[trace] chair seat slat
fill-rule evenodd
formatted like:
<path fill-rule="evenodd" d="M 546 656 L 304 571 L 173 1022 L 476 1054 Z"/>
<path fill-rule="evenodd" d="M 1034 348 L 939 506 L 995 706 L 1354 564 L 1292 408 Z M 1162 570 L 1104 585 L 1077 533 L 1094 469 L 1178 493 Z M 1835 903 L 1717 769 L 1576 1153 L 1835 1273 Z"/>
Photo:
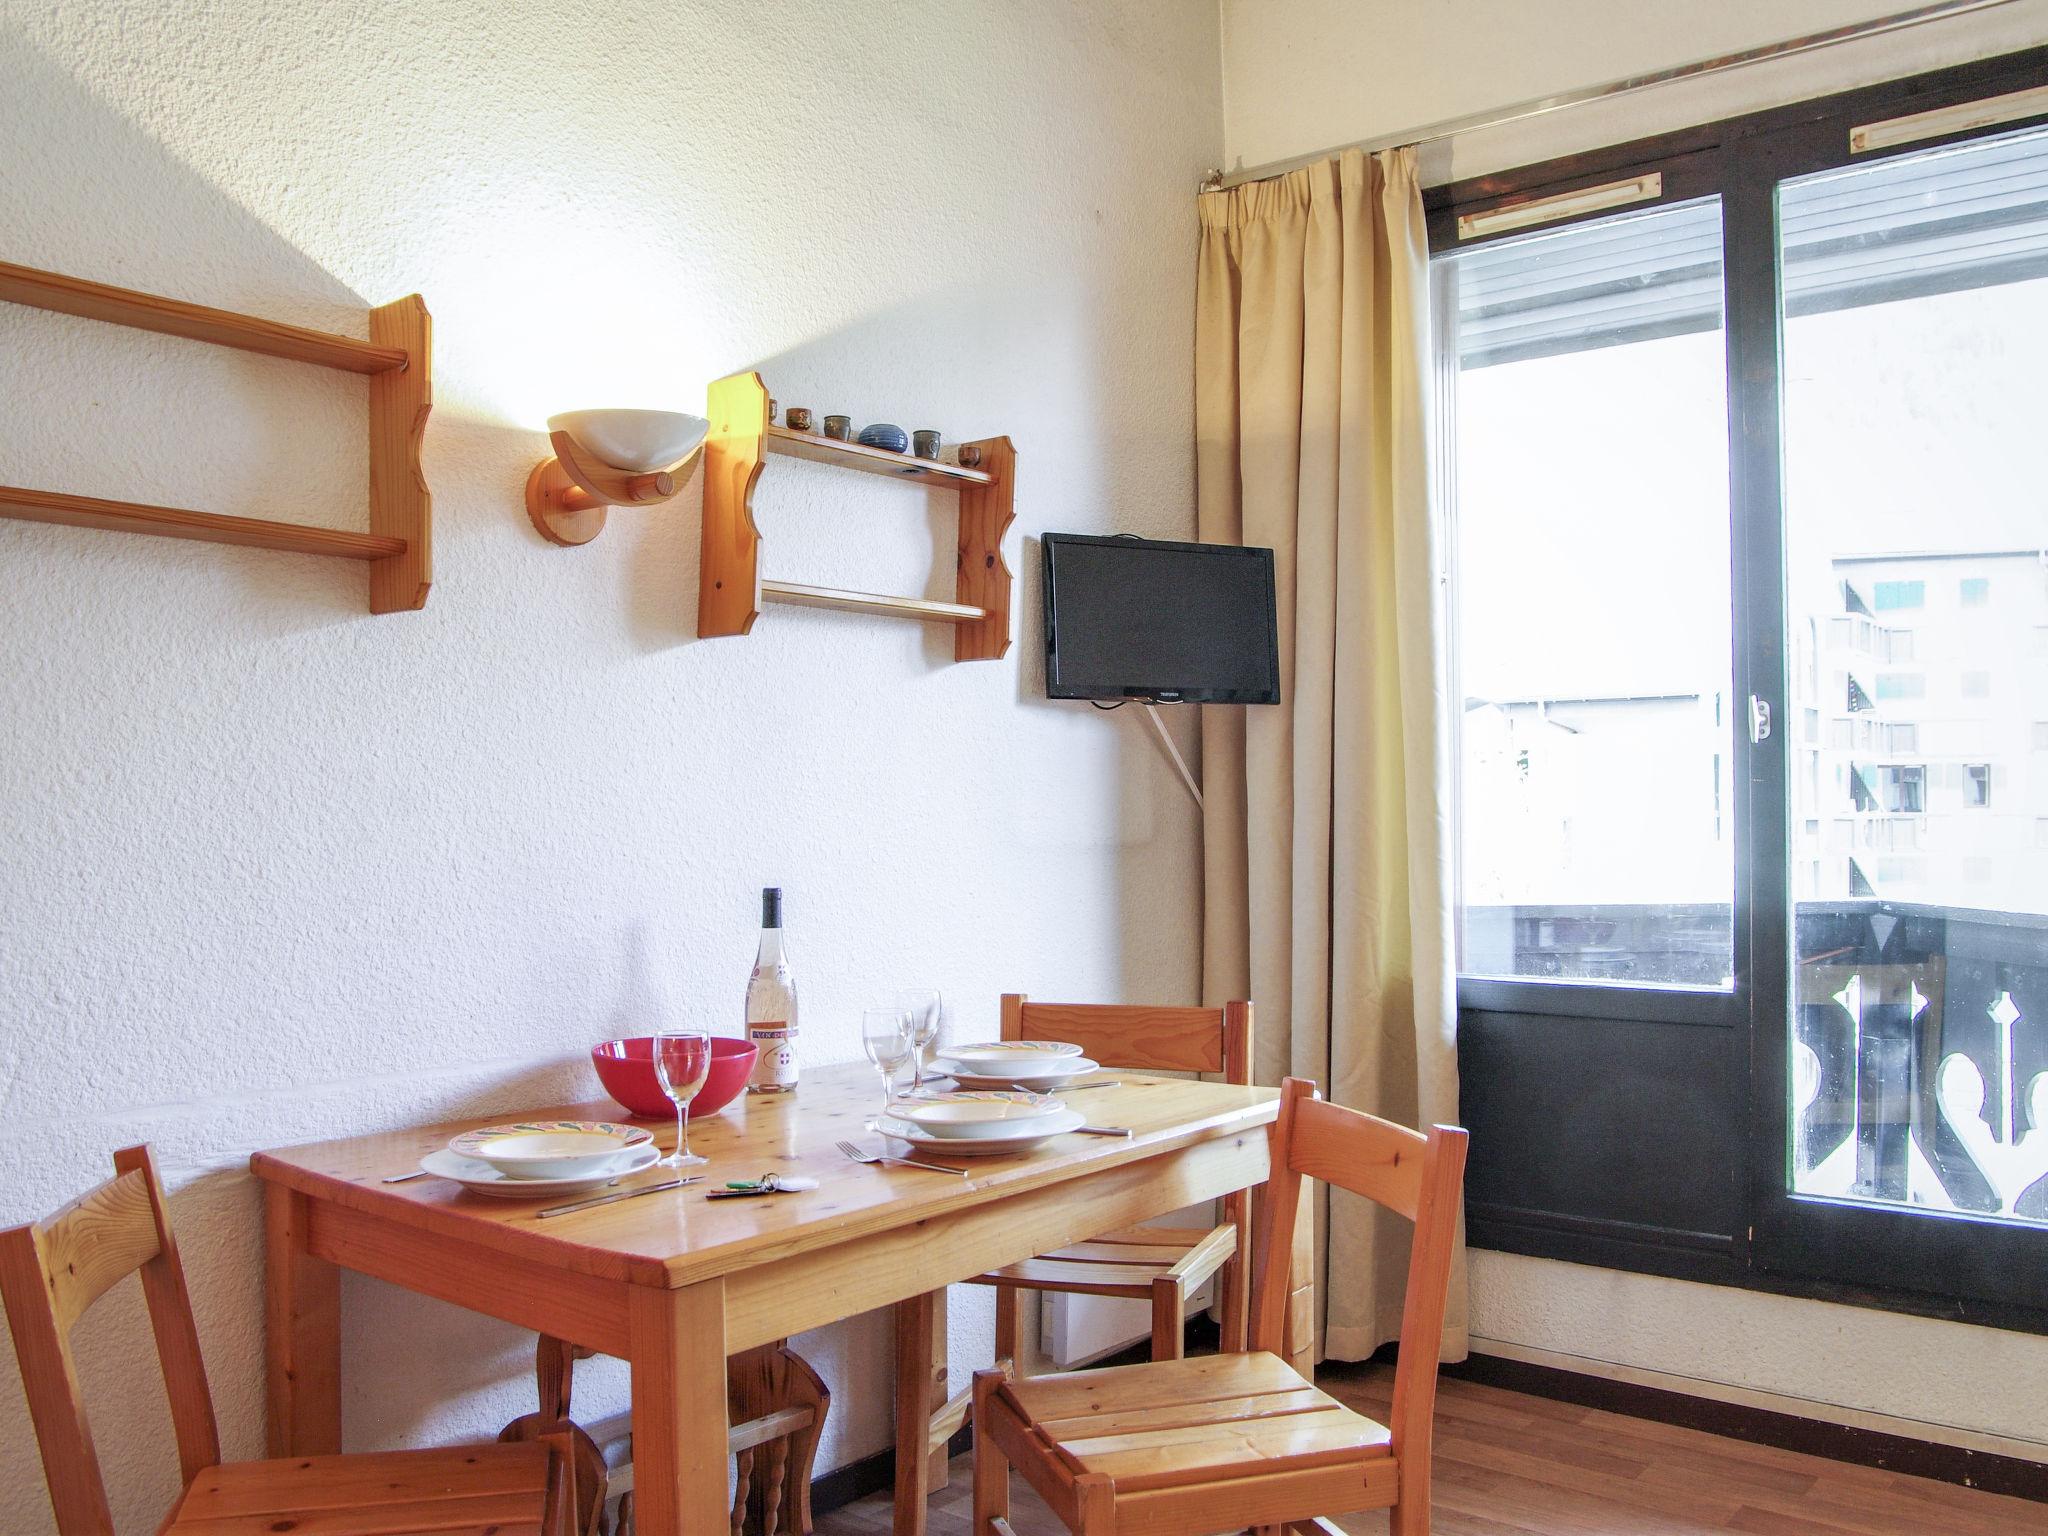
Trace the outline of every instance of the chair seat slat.
<path fill-rule="evenodd" d="M 185 1521 L 263 1513 L 304 1513 L 357 1506 L 425 1504 L 438 1500 L 467 1499 L 497 1495 L 531 1496 L 545 1490 L 548 1478 L 548 1448 L 542 1441 L 363 1454 L 316 1456 L 229 1464 L 207 1470 L 195 1479 L 180 1510 L 180 1533 Z"/>

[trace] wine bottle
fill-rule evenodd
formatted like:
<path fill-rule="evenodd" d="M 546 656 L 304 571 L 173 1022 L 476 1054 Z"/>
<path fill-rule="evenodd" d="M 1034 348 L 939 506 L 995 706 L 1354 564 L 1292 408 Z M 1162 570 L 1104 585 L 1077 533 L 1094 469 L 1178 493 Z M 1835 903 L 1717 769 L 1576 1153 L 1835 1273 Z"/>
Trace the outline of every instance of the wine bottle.
<path fill-rule="evenodd" d="M 782 890 L 768 887 L 762 891 L 762 931 L 746 998 L 747 1033 L 759 1050 L 747 1089 L 750 1093 L 775 1094 L 795 1092 L 798 1080 L 796 1041 L 798 1030 L 798 1002 L 782 928 Z"/>

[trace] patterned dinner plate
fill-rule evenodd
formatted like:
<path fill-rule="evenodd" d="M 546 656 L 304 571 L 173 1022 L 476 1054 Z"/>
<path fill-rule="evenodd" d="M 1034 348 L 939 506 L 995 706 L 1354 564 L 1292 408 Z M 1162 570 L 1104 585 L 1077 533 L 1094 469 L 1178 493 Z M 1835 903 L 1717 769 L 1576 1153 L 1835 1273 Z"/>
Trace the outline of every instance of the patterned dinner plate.
<path fill-rule="evenodd" d="M 1052 1138 L 1074 1131 L 1086 1123 L 1086 1116 L 1072 1110 L 1063 1110 L 1054 1116 L 1014 1126 L 1005 1131 L 992 1131 L 973 1137 L 933 1135 L 913 1124 L 887 1113 L 876 1120 L 875 1129 L 885 1136 L 922 1151 L 953 1156 L 1009 1155 L 1032 1150 Z"/>
<path fill-rule="evenodd" d="M 466 1157 L 445 1149 L 427 1154 L 419 1166 L 430 1175 L 456 1182 L 474 1193 L 504 1198 L 544 1198 L 577 1194 L 593 1190 L 650 1167 L 659 1159 L 659 1149 L 649 1141 L 623 1154 L 614 1166 L 561 1178 L 512 1177 L 477 1159 Z"/>
<path fill-rule="evenodd" d="M 1063 1059 L 1080 1057 L 1083 1053 L 1079 1044 L 1056 1041 L 1010 1041 L 999 1040 L 961 1044 L 942 1048 L 938 1054 L 974 1074 L 1008 1074 L 1019 1078 L 1042 1075 L 1047 1067 Z"/>
<path fill-rule="evenodd" d="M 951 1140 L 1001 1133 L 1022 1126 L 1035 1125 L 1057 1115 L 1066 1108 L 1059 1099 L 1021 1090 L 971 1090 L 897 1100 L 888 1107 L 889 1117 L 917 1126 L 924 1133 Z"/>
<path fill-rule="evenodd" d="M 1052 1093 L 1069 1081 L 1101 1070 L 1099 1063 L 1084 1056 L 1068 1056 L 1040 1062 L 1016 1063 L 1006 1069 L 1000 1067 L 977 1071 L 964 1064 L 943 1056 L 934 1062 L 934 1069 L 950 1077 L 963 1088 L 972 1090 L 1017 1088 L 1029 1091 Z"/>
<path fill-rule="evenodd" d="M 653 1134 L 647 1128 L 605 1121 L 573 1120 L 533 1120 L 482 1127 L 457 1136 L 448 1143 L 448 1150 L 458 1156 L 483 1162 L 513 1178 L 562 1179 L 610 1170 L 627 1153 L 650 1142 Z"/>

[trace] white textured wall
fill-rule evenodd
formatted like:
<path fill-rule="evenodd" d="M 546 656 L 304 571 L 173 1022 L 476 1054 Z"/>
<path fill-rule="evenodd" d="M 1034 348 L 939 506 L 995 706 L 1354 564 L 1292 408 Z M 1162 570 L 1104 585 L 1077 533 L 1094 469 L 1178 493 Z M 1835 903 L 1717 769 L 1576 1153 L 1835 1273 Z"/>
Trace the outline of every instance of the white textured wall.
<path fill-rule="evenodd" d="M 0 23 L 0 257 L 360 335 L 365 305 L 418 289 L 436 316 L 436 404 L 425 452 L 436 503 L 436 584 L 424 613 L 372 619 L 358 565 L 0 521 L 0 1223 L 28 1218 L 105 1173 L 111 1149 L 146 1137 L 168 1167 L 229 1453 L 260 1453 L 259 1203 L 244 1162 L 255 1148 L 594 1094 L 586 1045 L 667 1017 L 737 1030 L 759 885 L 787 887 L 811 1063 L 858 1056 L 854 1011 L 889 985 L 939 984 L 965 1026 L 993 1028 L 996 993 L 1193 1000 L 1198 904 L 1197 827 L 1178 780 L 1132 721 L 1041 699 L 1034 534 L 1049 527 L 1186 536 L 1191 524 L 1190 327 L 1195 176 L 1221 152 L 1214 7 L 1180 0 L 1002 6 L 698 3 L 157 3 L 63 8 L 5 1 Z M 540 541 L 519 499 L 549 411 L 595 404 L 699 405 L 709 378 L 758 365 L 781 401 L 970 436 L 1007 431 L 1020 449 L 1017 645 L 1005 663 L 951 665 L 951 636 L 899 623 L 771 608 L 748 639 L 694 640 L 698 488 L 572 552 Z M 362 381 L 0 305 L 0 482 L 361 527 Z M 347 1441 L 362 1448 L 485 1434 L 530 1404 L 528 1337 L 363 1280 L 344 1288 Z M 758 495 L 770 575 L 949 594 L 952 499 L 775 460 Z M 138 1301 L 124 1292 L 95 1314 L 84 1369 L 124 1529 L 151 1529 L 175 1482 L 164 1407 L 135 1358 L 147 1342 Z M 887 1439 L 887 1337 L 874 1319 L 802 1343 L 836 1388 L 827 1466 Z M 0 1371 L 1 1529 L 46 1529 L 36 1459 L 11 1358 Z M 955 1296 L 961 1365 L 987 1351 L 976 1297 Z M 620 1370 L 588 1368 L 580 1410 L 623 1406 Z"/>
<path fill-rule="evenodd" d="M 1222 0 L 1226 166 L 1252 167 L 1814 34 L 1915 8 L 1903 0 L 1469 0 Z M 2004 5 L 1901 32 L 1546 116 L 1425 148 L 1421 164 L 1431 183 L 1468 176 L 2048 42 L 2048 0 L 2011 0 Z"/>
<path fill-rule="evenodd" d="M 1689 0 L 1429 0 L 1222 0 L 1227 165 L 1255 165 L 1840 26 L 1908 8 L 1899 0 L 1734 0 L 1706 7 Z M 1665 1377 L 1664 1385 L 1755 1401 L 1761 1393 L 1793 1400 L 1775 1405 L 1824 1417 L 1888 1416 L 1897 1431 L 2005 1436 L 2048 1455 L 2039 1383 L 2048 1377 L 2048 1339 L 1502 1254 L 1474 1253 L 1471 1290 L 1474 1347 L 1543 1356 L 1580 1369 Z M 2048 0 L 2015 3 L 1880 38 L 1439 144 L 1423 156 L 1432 181 L 1472 175 L 2048 41 Z"/>

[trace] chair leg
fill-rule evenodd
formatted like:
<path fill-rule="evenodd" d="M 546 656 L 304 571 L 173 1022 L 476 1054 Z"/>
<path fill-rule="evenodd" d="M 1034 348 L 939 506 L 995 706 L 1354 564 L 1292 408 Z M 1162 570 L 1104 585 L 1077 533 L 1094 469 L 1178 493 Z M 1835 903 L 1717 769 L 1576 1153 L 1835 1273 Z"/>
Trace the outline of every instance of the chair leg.
<path fill-rule="evenodd" d="M 1075 1480 L 1075 1494 L 1079 1521 L 1075 1536 L 1110 1536 L 1115 1527 L 1114 1485 L 1110 1478 L 1094 1475 L 1082 1475 Z"/>
<path fill-rule="evenodd" d="M 1019 1353 L 1019 1318 L 1020 1296 L 1017 1288 L 1009 1285 L 997 1285 L 995 1289 L 995 1361 L 998 1366 L 1008 1363 L 1015 1367 L 1018 1375 L 1023 1375 Z"/>
<path fill-rule="evenodd" d="M 1237 1229 L 1238 1241 L 1237 1251 L 1218 1273 L 1218 1282 L 1222 1289 L 1220 1349 L 1226 1353 L 1243 1353 L 1249 1348 L 1249 1322 L 1250 1232 L 1248 1192 L 1240 1191 L 1224 1198 L 1225 1217 Z"/>
<path fill-rule="evenodd" d="M 1160 1276 L 1152 1281 L 1151 1357 L 1154 1361 L 1177 1360 L 1184 1357 L 1184 1289 L 1181 1281 L 1176 1277 Z"/>
<path fill-rule="evenodd" d="M 992 1436 L 984 1432 L 982 1427 L 987 1421 L 986 1405 L 993 1394 L 1006 1380 L 1006 1372 L 1000 1367 L 976 1372 L 974 1379 L 974 1409 L 976 1429 L 973 1442 L 972 1536 L 998 1536 L 996 1522 L 1007 1524 L 1010 1505 L 1009 1464 Z M 999 1289 L 999 1296 L 1010 1293 L 1008 1286 Z"/>

